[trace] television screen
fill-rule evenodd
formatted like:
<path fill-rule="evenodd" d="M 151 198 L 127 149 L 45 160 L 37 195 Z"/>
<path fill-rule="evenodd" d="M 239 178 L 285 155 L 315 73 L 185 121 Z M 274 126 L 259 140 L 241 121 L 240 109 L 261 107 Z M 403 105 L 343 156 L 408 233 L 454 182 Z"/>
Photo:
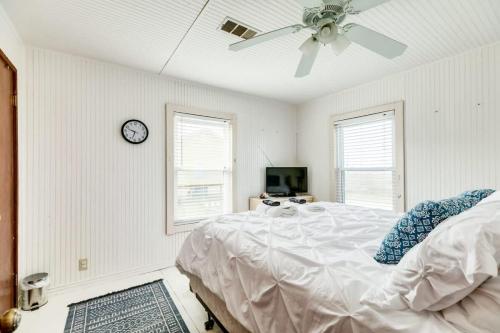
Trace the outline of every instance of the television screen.
<path fill-rule="evenodd" d="M 266 192 L 272 195 L 294 196 L 297 193 L 307 193 L 308 190 L 307 185 L 307 167 L 268 167 L 266 170 Z"/>

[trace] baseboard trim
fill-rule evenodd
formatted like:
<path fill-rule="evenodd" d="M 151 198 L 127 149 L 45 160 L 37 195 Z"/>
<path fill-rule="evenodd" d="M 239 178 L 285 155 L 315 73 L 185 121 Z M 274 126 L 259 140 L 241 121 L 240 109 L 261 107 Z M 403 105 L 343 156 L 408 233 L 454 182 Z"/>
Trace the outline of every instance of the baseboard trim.
<path fill-rule="evenodd" d="M 79 281 L 64 285 L 51 288 L 47 290 L 49 295 L 55 295 L 63 293 L 76 288 L 87 287 L 91 287 L 106 282 L 114 281 L 114 280 L 127 278 L 132 276 L 136 276 L 145 274 L 160 270 L 171 267 L 174 267 L 174 265 L 165 263 L 150 266 L 142 267 L 120 272 L 114 273 L 107 275 L 93 278 L 86 280 Z"/>

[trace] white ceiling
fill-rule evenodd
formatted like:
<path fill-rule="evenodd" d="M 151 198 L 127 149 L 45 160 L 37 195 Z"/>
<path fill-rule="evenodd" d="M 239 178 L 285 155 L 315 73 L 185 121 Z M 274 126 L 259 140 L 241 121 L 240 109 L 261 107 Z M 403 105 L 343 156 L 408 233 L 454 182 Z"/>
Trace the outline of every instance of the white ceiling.
<path fill-rule="evenodd" d="M 339 57 L 334 56 L 329 48 L 322 49 L 310 76 L 300 79 L 293 77 L 301 54 L 297 49 L 310 34 L 305 31 L 238 52 L 227 51 L 227 46 L 239 39 L 217 29 L 227 15 L 264 32 L 270 30 L 301 22 L 302 8 L 293 0 L 210 0 L 208 4 L 173 56 L 163 74 L 239 91 L 297 103 L 375 79 L 500 40 L 500 0 L 393 0 L 349 20 L 371 28 L 409 45 L 405 55 L 394 60 L 387 60 L 355 44 Z M 27 43 L 34 45 L 91 57 L 159 73 L 170 56 L 205 4 L 204 0 L 0 0 L 5 9 Z"/>

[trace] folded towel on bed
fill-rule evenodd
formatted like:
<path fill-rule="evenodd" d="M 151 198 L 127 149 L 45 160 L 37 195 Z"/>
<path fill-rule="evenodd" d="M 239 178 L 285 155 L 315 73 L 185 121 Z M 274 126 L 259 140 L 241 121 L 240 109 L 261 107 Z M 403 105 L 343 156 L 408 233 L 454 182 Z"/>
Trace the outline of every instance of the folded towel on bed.
<path fill-rule="evenodd" d="M 260 215 L 266 215 L 272 217 L 293 217 L 299 215 L 308 216 L 324 212 L 325 208 L 322 206 L 315 204 L 298 204 L 290 202 L 285 202 L 280 206 L 275 206 L 275 207 L 263 204 L 260 204 L 256 207 L 255 212 Z"/>
<path fill-rule="evenodd" d="M 293 198 L 289 198 L 289 201 L 293 203 L 300 204 L 306 204 L 307 201 L 304 199 L 297 199 L 299 198 L 291 197 Z"/>
<path fill-rule="evenodd" d="M 320 212 L 324 212 L 325 210 L 326 209 L 322 206 L 315 204 L 309 204 L 304 206 L 304 209 L 310 212 L 318 213 Z"/>
<path fill-rule="evenodd" d="M 283 203 L 284 206 L 292 206 L 297 208 L 300 215 L 306 216 L 310 216 L 316 214 L 321 213 L 325 211 L 324 207 L 315 203 L 300 204 L 288 201 Z"/>
<path fill-rule="evenodd" d="M 264 200 L 263 199 L 262 203 L 269 206 L 279 206 L 282 204 L 278 201 L 275 201 L 268 199 Z"/>
<path fill-rule="evenodd" d="M 266 215 L 267 212 L 272 206 L 267 205 L 262 203 L 261 203 L 256 207 L 255 212 L 261 215 Z"/>
<path fill-rule="evenodd" d="M 266 211 L 266 215 L 276 218 L 277 217 L 287 218 L 292 217 L 298 215 L 298 211 L 297 207 L 291 205 L 287 205 L 285 206 L 271 207 Z"/>

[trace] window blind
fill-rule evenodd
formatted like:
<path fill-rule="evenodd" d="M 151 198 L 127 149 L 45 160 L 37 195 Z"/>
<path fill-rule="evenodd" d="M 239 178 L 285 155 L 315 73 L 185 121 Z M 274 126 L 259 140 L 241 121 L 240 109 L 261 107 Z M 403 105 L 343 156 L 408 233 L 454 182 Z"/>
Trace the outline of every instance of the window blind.
<path fill-rule="evenodd" d="M 206 218 L 230 212 L 232 208 L 232 129 L 230 120 L 207 117 L 175 112 L 174 118 L 174 225 L 194 223 Z"/>
<path fill-rule="evenodd" d="M 391 210 L 395 210 L 397 197 L 396 188 L 395 147 L 395 112 L 385 112 L 377 114 L 340 121 L 334 123 L 336 140 L 336 197 L 338 202 L 361 206 Z"/>

